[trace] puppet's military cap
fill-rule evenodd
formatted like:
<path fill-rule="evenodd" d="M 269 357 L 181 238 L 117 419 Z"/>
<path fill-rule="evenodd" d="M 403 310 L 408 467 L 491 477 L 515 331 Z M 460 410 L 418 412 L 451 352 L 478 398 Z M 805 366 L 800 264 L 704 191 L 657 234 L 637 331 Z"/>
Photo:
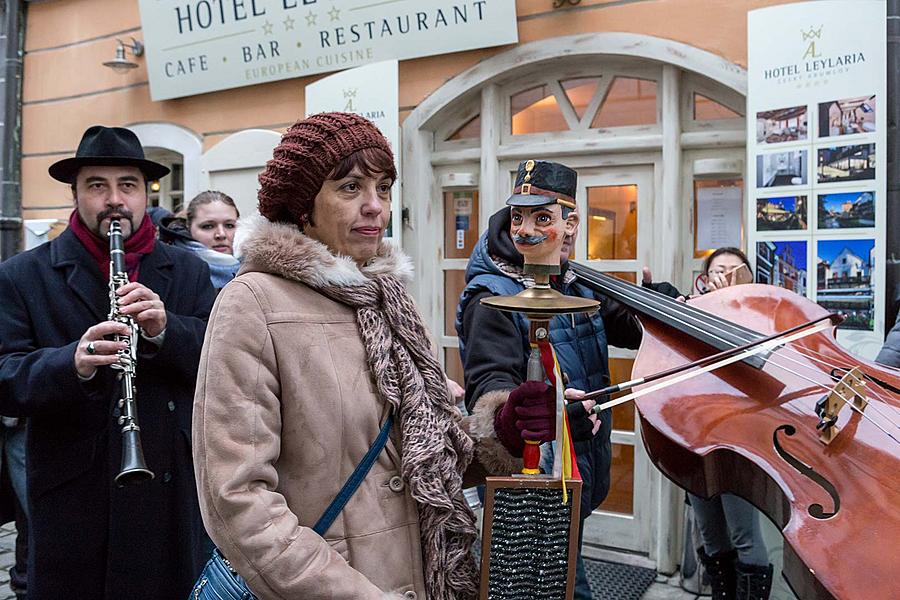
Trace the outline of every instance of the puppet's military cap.
<path fill-rule="evenodd" d="M 519 164 L 513 192 L 506 202 L 507 206 L 535 207 L 550 204 L 558 204 L 571 209 L 576 209 L 575 197 L 577 182 L 577 172 L 563 164 L 547 161 L 529 159 Z"/>

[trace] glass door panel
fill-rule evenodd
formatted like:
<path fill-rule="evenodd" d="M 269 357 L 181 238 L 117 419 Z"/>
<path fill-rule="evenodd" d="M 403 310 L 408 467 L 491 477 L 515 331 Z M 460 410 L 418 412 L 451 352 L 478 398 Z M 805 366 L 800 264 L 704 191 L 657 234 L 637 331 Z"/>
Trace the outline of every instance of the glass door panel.
<path fill-rule="evenodd" d="M 451 259 L 468 259 L 479 237 L 478 224 L 478 192 L 474 190 L 467 191 L 444 191 L 444 258 Z"/>
<path fill-rule="evenodd" d="M 588 260 L 612 259 L 616 260 L 635 259 L 637 251 L 637 207 L 638 185 L 626 185 L 587 187 L 588 209 Z"/>
<path fill-rule="evenodd" d="M 650 266 L 653 237 L 652 227 L 653 167 L 649 165 L 585 169 L 579 171 L 578 205 L 582 215 L 580 231 L 584 241 L 577 247 L 577 259 L 598 270 L 631 283 L 638 283 L 642 266 Z M 591 544 L 649 554 L 651 480 L 648 459 L 640 440 L 633 403 L 627 403 L 614 408 L 612 415 L 612 461 L 609 495 L 588 519 L 585 526 L 585 541 Z M 610 348 L 610 374 L 613 384 L 630 380 L 634 355 L 632 351 Z"/>
<path fill-rule="evenodd" d="M 610 478 L 610 489 L 606 499 L 597 510 L 601 511 L 615 513 L 629 516 L 633 516 L 634 496 L 634 458 L 635 450 L 634 446 L 626 444 L 612 444 L 612 460 Z"/>
<path fill-rule="evenodd" d="M 612 425 L 613 429 L 618 431 L 635 432 L 635 411 L 633 403 L 629 402 L 617 406 L 612 409 Z M 630 358 L 610 358 L 609 363 L 611 383 L 616 384 L 630 380 L 634 360 Z M 623 391 L 616 394 L 612 395 L 612 400 L 631 392 L 627 391 Z"/>
<path fill-rule="evenodd" d="M 635 284 L 637 283 L 637 272 L 621 271 L 607 271 L 606 274 L 610 275 L 628 282 Z"/>
<path fill-rule="evenodd" d="M 461 385 L 464 379 L 464 375 L 460 355 L 458 348 L 452 347 L 447 347 L 445 354 L 445 362 L 444 366 L 447 376 Z"/>
<path fill-rule="evenodd" d="M 454 270 L 445 270 L 444 275 L 444 298 L 445 302 L 444 311 L 444 332 L 446 336 L 456 336 L 457 334 L 455 327 L 456 312 L 460 296 L 465 287 L 465 270 L 452 269 Z"/>
<path fill-rule="evenodd" d="M 465 287 L 465 270 L 466 264 L 480 236 L 479 225 L 479 202 L 477 189 L 456 189 L 442 191 L 443 218 L 443 243 L 440 247 L 443 258 L 440 263 L 443 274 L 442 281 L 438 280 L 443 289 L 443 293 L 439 298 L 443 315 L 443 330 L 438 342 L 444 352 L 444 368 L 449 378 L 464 386 L 464 375 L 458 347 L 458 340 L 455 326 L 456 312 L 460 296 Z M 438 238 L 436 244 L 440 243 Z"/>
<path fill-rule="evenodd" d="M 717 178 L 713 179 L 694 179 L 693 215 L 693 258 L 702 259 L 712 253 L 716 248 L 700 247 L 708 245 L 700 243 L 698 233 L 698 225 L 700 197 L 704 190 L 718 188 L 725 198 L 733 198 L 736 203 L 735 209 L 740 218 L 743 214 L 743 180 L 739 178 Z M 740 239 L 731 240 L 723 245 L 742 247 L 743 227 L 742 225 Z M 724 227 L 723 223 L 711 220 L 707 223 L 707 227 Z M 805 222 L 802 228 L 806 228 Z"/>

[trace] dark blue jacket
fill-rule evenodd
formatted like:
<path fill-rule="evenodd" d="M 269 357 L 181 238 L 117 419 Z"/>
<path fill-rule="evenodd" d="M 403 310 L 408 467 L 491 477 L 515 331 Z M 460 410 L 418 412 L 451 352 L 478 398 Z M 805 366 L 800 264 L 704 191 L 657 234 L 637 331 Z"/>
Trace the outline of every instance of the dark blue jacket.
<path fill-rule="evenodd" d="M 137 366 L 136 393 L 145 458 L 156 479 L 123 489 L 112 482 L 121 462 L 121 434 L 115 421 L 118 386 L 110 367 L 101 368 L 90 382 L 79 381 L 73 364 L 77 342 L 88 328 L 107 319 L 109 304 L 107 284 L 93 259 L 71 231 L 66 231 L 53 241 L 4 261 L 0 267 L 0 414 L 29 417 L 27 470 L 31 524 L 28 592 L 31 600 L 60 599 L 185 598 L 208 555 L 197 501 L 190 443 L 193 392 L 206 323 L 214 298 L 208 268 L 197 256 L 159 243 L 140 263 L 139 281 L 161 296 L 168 312 L 164 344 L 157 351 L 143 340 Z"/>

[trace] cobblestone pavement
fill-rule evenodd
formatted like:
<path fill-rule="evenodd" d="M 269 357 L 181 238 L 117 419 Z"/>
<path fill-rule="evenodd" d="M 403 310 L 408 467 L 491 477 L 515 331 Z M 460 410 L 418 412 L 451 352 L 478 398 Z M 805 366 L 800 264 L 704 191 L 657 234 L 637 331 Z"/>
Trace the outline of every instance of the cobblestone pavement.
<path fill-rule="evenodd" d="M 15 600 L 15 595 L 10 591 L 9 584 L 9 570 L 15 562 L 15 546 L 16 532 L 14 523 L 8 523 L 0 528 L 0 600 Z"/>

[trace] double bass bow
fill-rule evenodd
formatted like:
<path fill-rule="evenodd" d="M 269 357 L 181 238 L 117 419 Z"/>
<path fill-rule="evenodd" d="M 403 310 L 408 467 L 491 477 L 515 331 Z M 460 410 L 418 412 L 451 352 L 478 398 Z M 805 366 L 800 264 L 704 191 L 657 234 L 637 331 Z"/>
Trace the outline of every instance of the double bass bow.
<path fill-rule="evenodd" d="M 652 462 L 677 485 L 703 498 L 729 492 L 749 500 L 780 528 L 784 536 L 783 575 L 800 599 L 844 600 L 900 598 L 900 409 L 900 371 L 860 359 L 841 348 L 835 341 L 832 317 L 824 308 L 793 292 L 772 286 L 752 284 L 731 287 L 682 302 L 572 262 L 568 263 L 581 284 L 625 304 L 638 314 L 645 333 L 633 367 L 634 397 L 645 447 Z M 736 353 L 734 362 L 713 370 L 710 361 Z M 641 382 L 668 370 L 652 387 Z M 805 328 L 804 332 L 779 339 L 774 335 Z M 757 351 L 737 352 L 755 344 Z"/>

